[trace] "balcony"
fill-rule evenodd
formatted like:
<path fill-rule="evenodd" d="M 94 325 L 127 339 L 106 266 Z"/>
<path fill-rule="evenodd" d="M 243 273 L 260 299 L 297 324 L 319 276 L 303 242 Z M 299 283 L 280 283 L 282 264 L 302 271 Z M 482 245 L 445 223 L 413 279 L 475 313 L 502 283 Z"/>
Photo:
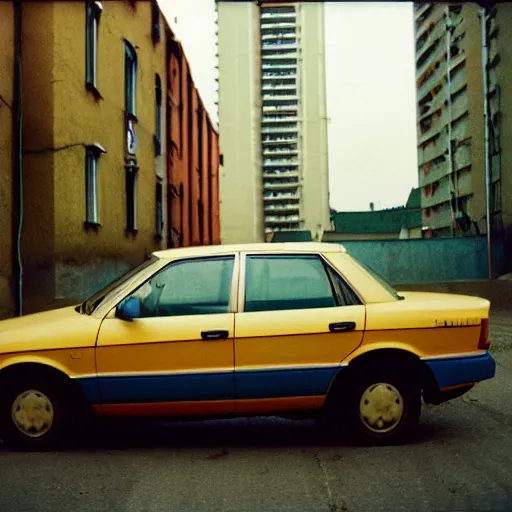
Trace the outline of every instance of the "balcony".
<path fill-rule="evenodd" d="M 278 20 L 276 19 L 272 20 L 268 19 L 260 20 L 260 27 L 263 32 L 270 29 L 296 29 L 297 24 L 295 19 L 289 18 L 291 19 L 286 19 Z"/>
<path fill-rule="evenodd" d="M 280 103 L 282 102 L 297 101 L 298 103 L 298 96 L 295 92 L 295 94 L 285 94 L 281 95 L 277 94 L 265 93 L 262 95 L 263 103 L 268 105 L 269 103 L 276 102 Z"/>
<path fill-rule="evenodd" d="M 443 155 L 448 154 L 447 136 L 445 135 L 438 138 L 435 143 L 428 144 L 425 148 L 419 147 L 418 154 L 418 164 L 421 165 L 434 160 Z"/>
<path fill-rule="evenodd" d="M 262 70 L 268 70 L 273 71 L 277 69 L 280 70 L 296 70 L 297 68 L 297 63 L 296 61 L 293 63 L 283 63 L 277 62 L 267 63 L 263 62 L 262 65 Z"/>
<path fill-rule="evenodd" d="M 262 141 L 262 146 L 266 147 L 270 146 L 281 145 L 284 143 L 295 143 L 299 142 L 297 136 L 279 136 L 275 138 L 271 138 L 267 137 L 266 138 L 262 138 L 261 143 Z"/>
<path fill-rule="evenodd" d="M 419 173 L 419 186 L 422 187 L 433 183 L 441 179 L 450 174 L 451 170 L 448 159 L 447 157 L 438 163 L 424 166 L 420 166 Z"/>
<path fill-rule="evenodd" d="M 266 192 L 264 195 L 264 202 L 279 202 L 285 200 L 300 200 L 299 192 L 294 192 Z"/>
<path fill-rule="evenodd" d="M 296 167 L 300 164 L 296 156 L 295 158 L 290 158 L 286 159 L 284 158 L 278 159 L 274 159 L 264 158 L 263 163 L 264 168 L 271 167 L 282 167 L 291 166 Z"/>
<path fill-rule="evenodd" d="M 297 138 L 298 131 L 298 127 L 296 126 L 294 127 L 285 127 L 287 128 L 279 127 L 266 127 L 262 128 L 261 133 L 264 134 L 271 134 L 290 133 L 294 133 Z"/>
<path fill-rule="evenodd" d="M 418 90 L 417 95 L 418 100 L 422 99 L 437 85 L 442 81 L 446 80 L 447 74 L 447 66 L 445 60 L 440 63 L 439 67 L 432 75 L 432 76 L 425 81 Z"/>
<path fill-rule="evenodd" d="M 298 178 L 299 174 L 298 170 L 283 169 L 279 169 L 274 172 L 268 170 L 270 169 L 265 169 L 263 173 L 263 177 L 264 181 L 273 181 L 277 179 L 283 179 Z"/>
<path fill-rule="evenodd" d="M 279 77 L 275 77 L 269 81 L 266 81 L 262 86 L 262 92 L 275 91 L 290 90 L 296 93 L 297 89 L 297 83 L 295 79 L 284 79 Z"/>
<path fill-rule="evenodd" d="M 422 195 L 421 200 L 421 204 L 422 208 L 430 207 L 447 202 L 451 201 L 450 177 L 445 177 L 440 180 L 424 187 L 421 189 Z"/>
<path fill-rule="evenodd" d="M 298 212 L 300 211 L 300 203 L 296 203 L 278 204 L 270 203 L 264 206 L 264 212 L 274 212 L 278 213 L 283 212 L 283 213 Z"/>
<path fill-rule="evenodd" d="M 295 17 L 296 12 L 294 7 L 290 7 L 274 9 L 269 9 L 264 7 L 261 11 L 260 18 L 263 19 L 279 19 L 285 17 Z"/>
<path fill-rule="evenodd" d="M 420 40 L 424 37 L 425 33 L 424 32 L 416 37 L 417 43 L 416 61 L 417 63 L 426 52 L 437 40 L 442 40 L 446 32 L 446 27 L 443 19 L 442 18 L 442 11 L 439 17 L 432 22 L 436 25 L 435 26 L 427 37 L 422 41 Z"/>
<path fill-rule="evenodd" d="M 295 43 L 297 35 L 295 31 L 287 32 L 283 32 L 278 30 L 274 32 L 269 32 L 261 35 L 261 42 L 280 40 L 286 41 L 289 40 L 293 40 Z"/>
<path fill-rule="evenodd" d="M 296 79 L 297 75 L 296 71 L 288 69 L 289 70 L 275 70 L 270 71 L 265 71 L 262 75 L 262 80 L 267 81 L 277 80 L 282 79 Z"/>
<path fill-rule="evenodd" d="M 296 40 L 278 39 L 273 39 L 269 40 L 263 40 L 261 45 L 262 53 L 262 57 L 265 59 L 267 52 L 278 51 L 290 51 L 297 52 L 298 45 Z"/>
<path fill-rule="evenodd" d="M 291 181 L 284 181 L 268 182 L 264 182 L 263 185 L 264 191 L 288 190 L 298 190 L 299 186 L 300 186 L 297 180 Z"/>
<path fill-rule="evenodd" d="M 291 104 L 280 104 L 274 103 L 266 104 L 262 105 L 262 110 L 263 114 L 288 114 L 289 116 L 298 117 L 298 103 L 296 102 Z"/>
<path fill-rule="evenodd" d="M 298 154 L 298 147 L 283 147 L 279 149 L 275 149 L 274 150 L 275 146 L 267 146 L 263 145 L 263 155 L 265 156 L 276 157 L 280 156 L 285 157 Z"/>
<path fill-rule="evenodd" d="M 285 122 L 296 123 L 298 122 L 300 118 L 296 116 L 263 116 L 261 120 L 262 124 L 270 124 L 281 123 Z"/>
<path fill-rule="evenodd" d="M 265 216 L 264 220 L 265 224 L 273 224 L 294 223 L 298 223 L 302 221 L 301 217 L 298 215 L 278 215 L 274 216 Z"/>

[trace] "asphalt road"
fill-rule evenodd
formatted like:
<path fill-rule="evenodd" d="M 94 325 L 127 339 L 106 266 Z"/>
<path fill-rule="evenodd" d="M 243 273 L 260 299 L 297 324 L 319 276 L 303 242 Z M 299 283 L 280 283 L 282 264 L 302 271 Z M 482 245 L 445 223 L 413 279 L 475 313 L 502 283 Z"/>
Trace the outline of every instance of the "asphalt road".
<path fill-rule="evenodd" d="M 96 512 L 225 511 L 327 511 L 512 511 L 512 313 L 498 313 L 491 318 L 493 350 L 498 366 L 496 379 L 481 384 L 464 397 L 438 407 L 425 407 L 416 436 L 408 446 L 365 448 L 341 444 L 333 445 L 324 440 L 311 423 L 260 419 L 184 424 L 129 426 L 117 423 L 97 438 L 72 449 L 50 453 L 13 453 L 0 445 L 0 511 Z"/>

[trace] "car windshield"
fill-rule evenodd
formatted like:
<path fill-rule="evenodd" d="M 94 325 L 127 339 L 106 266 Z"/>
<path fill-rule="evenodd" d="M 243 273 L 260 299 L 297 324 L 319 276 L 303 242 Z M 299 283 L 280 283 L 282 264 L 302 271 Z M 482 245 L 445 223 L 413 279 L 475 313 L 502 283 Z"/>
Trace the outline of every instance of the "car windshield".
<path fill-rule="evenodd" d="M 383 287 L 394 297 L 398 300 L 404 300 L 404 297 L 398 294 L 397 290 L 392 286 L 377 272 L 369 266 L 364 264 L 360 261 L 354 258 L 352 258 L 354 262 L 358 265 L 375 279 Z"/>
<path fill-rule="evenodd" d="M 141 264 L 133 268 L 113 281 L 108 285 L 83 302 L 79 308 L 79 312 L 90 316 L 103 301 L 108 295 L 121 286 L 142 270 L 154 263 L 157 259 L 154 255 Z"/>

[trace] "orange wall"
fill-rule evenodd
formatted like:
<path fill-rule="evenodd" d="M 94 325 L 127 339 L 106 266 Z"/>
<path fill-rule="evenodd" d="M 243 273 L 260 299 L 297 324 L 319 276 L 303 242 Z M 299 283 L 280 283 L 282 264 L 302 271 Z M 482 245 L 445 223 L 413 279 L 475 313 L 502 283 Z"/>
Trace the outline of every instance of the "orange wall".
<path fill-rule="evenodd" d="M 192 79 L 187 61 L 179 44 L 174 41 L 169 44 L 168 105 L 168 210 L 169 244 L 176 247 L 215 244 L 220 244 L 218 181 L 219 154 L 218 145 L 218 135 L 214 129 L 204 107 L 201 99 Z"/>

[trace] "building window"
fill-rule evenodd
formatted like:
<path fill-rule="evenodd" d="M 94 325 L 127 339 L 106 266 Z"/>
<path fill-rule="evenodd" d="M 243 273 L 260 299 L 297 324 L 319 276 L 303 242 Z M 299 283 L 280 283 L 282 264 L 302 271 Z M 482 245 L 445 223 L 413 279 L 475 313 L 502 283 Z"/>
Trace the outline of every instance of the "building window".
<path fill-rule="evenodd" d="M 98 186 L 98 167 L 100 155 L 106 152 L 99 144 L 86 147 L 85 177 L 86 195 L 86 225 L 99 225 Z"/>
<path fill-rule="evenodd" d="M 127 216 L 126 221 L 126 229 L 127 233 L 137 233 L 137 182 L 138 168 L 135 163 L 128 163 L 126 166 L 126 212 Z"/>
<path fill-rule="evenodd" d="M 132 119 L 136 118 L 136 95 L 137 73 L 137 55 L 135 49 L 129 42 L 125 40 L 125 111 L 128 119 Z"/>
<path fill-rule="evenodd" d="M 164 220 L 163 197 L 163 185 L 159 180 L 156 184 L 156 233 L 158 237 L 162 237 L 164 230 Z"/>
<path fill-rule="evenodd" d="M 158 156 L 162 154 L 162 89 L 160 76 L 157 74 L 155 74 L 155 134 L 154 139 L 155 151 L 155 155 Z"/>
<path fill-rule="evenodd" d="M 97 92 L 97 74 L 98 52 L 98 43 L 99 23 L 103 7 L 100 1 L 90 1 L 86 3 L 86 87 L 90 90 Z"/>
<path fill-rule="evenodd" d="M 157 0 L 152 0 L 152 25 L 151 29 L 152 37 L 153 42 L 155 43 L 159 42 L 161 38 L 160 25 L 160 13 L 158 5 Z"/>

